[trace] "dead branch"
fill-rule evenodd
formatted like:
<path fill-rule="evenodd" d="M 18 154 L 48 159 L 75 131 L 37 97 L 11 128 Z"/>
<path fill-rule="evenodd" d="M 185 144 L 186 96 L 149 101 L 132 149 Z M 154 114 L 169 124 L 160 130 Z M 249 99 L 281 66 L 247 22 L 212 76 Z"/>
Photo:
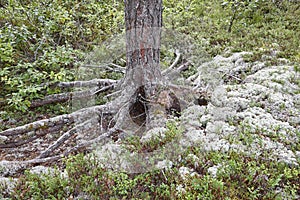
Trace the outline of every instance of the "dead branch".
<path fill-rule="evenodd" d="M 75 119 L 77 120 L 86 116 L 91 116 L 91 115 L 96 113 L 97 114 L 101 113 L 106 114 L 114 114 L 118 108 L 116 104 L 115 106 L 112 102 L 108 104 L 95 106 L 81 109 L 70 114 L 65 114 L 54 117 L 49 119 L 45 119 L 37 121 L 21 126 L 15 128 L 11 128 L 0 132 L 0 135 L 5 136 L 9 136 L 20 135 L 31 131 L 35 131 L 41 129 L 48 129 L 48 128 L 64 124 L 70 124 L 74 123 Z"/>
<path fill-rule="evenodd" d="M 72 123 L 74 122 L 74 118 L 73 116 L 68 114 L 64 114 L 64 115 L 57 116 L 49 119 L 45 119 L 37 121 L 21 126 L 15 128 L 11 128 L 0 132 L 0 135 L 7 136 L 11 136 L 23 134 L 28 132 L 43 128 L 47 128 L 55 126 L 62 124 Z"/>
<path fill-rule="evenodd" d="M 188 69 L 190 64 L 191 63 L 187 62 L 183 64 L 176 69 L 179 73 L 180 72 L 184 71 Z"/>
<path fill-rule="evenodd" d="M 93 91 L 93 95 L 94 95 L 108 91 L 114 88 L 114 85 L 109 85 L 107 86 L 106 86 L 94 92 Z"/>
<path fill-rule="evenodd" d="M 95 68 L 104 69 L 107 71 L 113 72 L 122 73 L 124 74 L 126 70 L 125 68 L 120 66 L 113 63 L 110 63 L 106 65 L 85 65 L 85 67 Z"/>
<path fill-rule="evenodd" d="M 86 124 L 90 123 L 91 120 L 88 120 L 83 123 L 76 126 L 69 130 L 60 137 L 50 146 L 43 152 L 37 157 L 40 158 L 44 158 L 49 156 L 50 154 L 51 153 L 60 146 L 67 140 L 72 136 L 79 130 L 77 129 L 83 129 Z"/>
<path fill-rule="evenodd" d="M 126 73 L 125 72 L 125 68 L 113 63 L 111 63 L 108 65 L 115 67 L 118 72 Z"/>
<path fill-rule="evenodd" d="M 100 87 L 109 85 L 113 84 L 117 84 L 119 82 L 118 80 L 108 79 L 91 79 L 93 80 L 84 81 L 80 81 L 62 82 L 49 82 L 43 83 L 39 86 L 42 87 L 57 87 L 64 88 L 81 87 Z"/>
<path fill-rule="evenodd" d="M 115 132 L 119 132 L 120 130 L 115 127 L 114 127 L 110 129 L 106 132 L 107 133 L 102 134 L 99 136 L 91 140 L 89 140 L 79 144 L 65 152 L 64 154 L 63 152 L 63 156 L 66 156 L 73 152 L 78 150 L 79 149 L 90 146 L 94 144 L 96 144 L 103 141 L 105 139 L 109 137 L 115 133 Z"/>
<path fill-rule="evenodd" d="M 35 134 L 30 138 L 25 140 L 23 139 L 19 139 L 21 140 L 11 142 L 9 141 L 4 141 L 4 143 L 0 144 L 0 149 L 5 148 L 14 148 L 25 144 L 33 141 L 38 138 L 43 136 L 49 133 L 54 133 L 58 131 L 63 128 L 64 125 L 63 124 L 59 124 L 59 125 L 53 127 L 49 127 L 49 128 L 45 130 L 46 129 L 41 129 L 38 131 L 33 133 Z"/>
<path fill-rule="evenodd" d="M 96 86 L 101 87 L 109 85 L 117 84 L 119 82 L 118 80 L 106 79 L 92 79 L 94 80 L 84 81 L 79 81 L 65 82 L 61 82 L 57 84 L 57 86 L 62 88 L 79 87 L 94 87 Z"/>
<path fill-rule="evenodd" d="M 57 161 L 71 154 L 71 153 L 79 151 L 79 150 L 92 145 L 92 144 L 96 144 L 100 142 L 109 137 L 117 131 L 116 128 L 111 128 L 110 130 L 94 139 L 88 141 L 77 145 L 71 148 L 63 153 L 62 154 L 49 157 L 41 158 L 40 157 L 28 160 L 22 161 L 0 161 L 0 166 L 3 168 L 9 168 L 12 166 L 14 166 L 15 171 L 22 170 L 20 169 L 25 169 L 29 166 L 33 164 L 40 164 L 52 162 Z"/>
<path fill-rule="evenodd" d="M 74 100 L 81 99 L 93 96 L 94 95 L 99 93 L 109 91 L 107 90 L 113 89 L 115 85 L 114 84 L 110 84 L 110 85 L 104 87 L 98 90 L 95 88 L 88 90 L 81 91 L 75 92 L 69 92 L 57 94 L 49 95 L 45 97 L 42 99 L 36 100 L 31 103 L 30 108 L 34 108 L 49 104 L 65 102 L 69 100 Z M 73 83 L 74 85 L 77 83 Z M 97 92 L 94 91 L 97 90 Z"/>
<path fill-rule="evenodd" d="M 88 96 L 92 96 L 92 91 L 88 90 L 89 91 L 71 92 L 57 94 L 49 95 L 45 97 L 43 99 L 36 100 L 32 102 L 31 101 L 30 108 L 34 108 L 49 104 L 56 103 L 60 103 L 65 102 L 72 99 L 80 99 Z"/>
<path fill-rule="evenodd" d="M 162 71 L 162 74 L 165 75 L 166 74 L 174 68 L 178 63 L 181 57 L 181 54 L 180 53 L 176 51 L 175 54 L 176 52 L 176 57 L 174 61 L 169 67 L 169 68 L 166 69 Z"/>
<path fill-rule="evenodd" d="M 39 137 L 35 135 L 34 136 L 30 138 L 25 140 L 23 139 L 22 139 L 18 141 L 9 143 L 1 144 L 0 143 L 0 148 L 15 148 L 22 145 L 33 141 Z"/>

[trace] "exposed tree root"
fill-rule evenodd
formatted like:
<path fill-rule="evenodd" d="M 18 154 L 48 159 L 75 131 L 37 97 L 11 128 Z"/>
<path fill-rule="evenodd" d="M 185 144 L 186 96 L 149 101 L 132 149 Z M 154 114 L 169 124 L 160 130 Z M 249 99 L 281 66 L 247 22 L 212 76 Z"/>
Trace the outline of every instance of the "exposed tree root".
<path fill-rule="evenodd" d="M 29 145 L 37 139 L 55 133 L 61 135 L 50 142 L 48 147 L 41 147 L 36 156 L 32 159 L 20 161 L 6 161 L 0 162 L 1 165 L 9 165 L 13 164 L 18 166 L 22 169 L 34 164 L 40 164 L 54 162 L 74 152 L 81 151 L 90 147 L 91 145 L 104 142 L 108 139 L 123 134 L 131 133 L 138 134 L 145 131 L 145 127 L 158 127 L 163 126 L 166 120 L 169 115 L 178 115 L 188 102 L 195 97 L 196 92 L 189 87 L 168 84 L 164 85 L 157 85 L 158 89 L 158 93 L 151 99 L 146 98 L 143 86 L 133 89 L 131 85 L 127 86 L 120 91 L 115 91 L 112 95 L 118 94 L 117 98 L 105 104 L 81 109 L 70 114 L 66 114 L 47 119 L 37 121 L 18 127 L 5 130 L 0 132 L 0 136 L 8 138 L 0 144 L 0 150 L 19 147 Z M 119 81 L 107 79 L 96 79 L 89 81 L 83 81 L 65 82 L 57 83 L 57 87 L 65 88 L 80 87 L 96 88 L 97 89 L 65 93 L 47 96 L 42 100 L 34 101 L 31 106 L 36 107 L 52 103 L 62 102 L 72 99 L 83 99 L 88 97 L 92 97 L 96 94 L 110 90 L 115 89 L 117 84 L 121 85 Z M 190 63 L 186 62 L 177 68 L 181 55 L 178 53 L 176 58 L 172 65 L 167 69 L 166 74 L 173 70 L 179 73 L 187 69 Z M 149 112 L 155 113 L 149 118 Z M 62 131 L 65 127 L 68 130 Z M 179 99 L 177 96 L 184 97 Z M 118 68 L 118 66 L 113 67 Z"/>

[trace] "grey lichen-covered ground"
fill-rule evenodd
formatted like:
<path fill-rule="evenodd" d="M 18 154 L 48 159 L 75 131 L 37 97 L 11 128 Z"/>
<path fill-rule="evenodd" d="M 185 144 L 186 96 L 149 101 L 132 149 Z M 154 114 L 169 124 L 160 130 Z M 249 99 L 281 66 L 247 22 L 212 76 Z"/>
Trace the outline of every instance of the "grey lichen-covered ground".
<path fill-rule="evenodd" d="M 283 161 L 292 165 L 299 165 L 300 152 L 296 150 L 299 146 L 300 134 L 300 89 L 299 84 L 300 76 L 299 72 L 296 72 L 294 66 L 284 59 L 278 61 L 276 65 L 270 65 L 266 61 L 248 62 L 242 57 L 251 56 L 251 53 L 241 52 L 243 53 L 235 53 L 228 57 L 217 56 L 211 61 L 202 65 L 198 69 L 198 73 L 192 83 L 195 85 L 207 84 L 213 88 L 209 89 L 211 93 L 210 101 L 207 106 L 196 106 L 190 107 L 183 112 L 182 120 L 188 130 L 186 133 L 192 141 L 197 142 L 207 150 L 218 150 L 227 151 L 231 149 L 259 156 L 267 152 L 269 159 L 276 161 Z M 264 59 L 273 59 L 271 56 Z M 206 72 L 212 70 L 207 74 Z"/>
<path fill-rule="evenodd" d="M 181 130 L 181 136 L 175 140 L 164 143 L 164 147 L 153 152 L 131 153 L 130 145 L 117 142 L 106 143 L 95 151 L 104 167 L 135 173 L 150 171 L 156 168 L 164 168 L 172 165 L 187 147 L 196 146 L 205 151 L 220 151 L 225 152 L 232 151 L 241 152 L 247 155 L 254 155 L 258 158 L 266 158 L 278 163 L 282 161 L 292 166 L 298 166 L 300 157 L 299 147 L 300 131 L 300 101 L 299 73 L 289 61 L 282 59 L 277 59 L 273 56 L 264 56 L 262 61 L 247 62 L 247 56 L 251 57 L 253 53 L 241 52 L 226 57 L 218 56 L 198 67 L 198 72 L 187 80 L 189 84 L 193 86 L 195 90 L 202 88 L 202 92 L 208 103 L 201 105 L 192 103 L 186 106 L 179 118 L 169 119 Z M 139 142 L 144 145 L 154 140 L 165 141 L 167 129 L 162 127 L 151 130 L 143 134 Z M 144 167 L 140 169 L 134 168 L 136 162 L 143 163 Z M 276 65 L 269 65 L 270 60 L 276 60 Z M 182 99 L 187 97 L 181 96 L 177 91 L 177 96 Z M 218 166 L 219 170 L 223 166 Z"/>

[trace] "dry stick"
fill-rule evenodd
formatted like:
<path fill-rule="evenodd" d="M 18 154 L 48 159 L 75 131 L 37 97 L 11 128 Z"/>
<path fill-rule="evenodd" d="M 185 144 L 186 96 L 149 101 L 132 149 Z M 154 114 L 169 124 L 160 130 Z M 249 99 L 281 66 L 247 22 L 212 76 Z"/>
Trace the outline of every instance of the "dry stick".
<path fill-rule="evenodd" d="M 71 148 L 63 153 L 62 154 L 50 157 L 42 158 L 35 158 L 30 160 L 22 161 L 0 161 L 0 165 L 3 167 L 7 167 L 8 168 L 12 166 L 12 165 L 16 168 L 23 169 L 32 164 L 41 164 L 49 162 L 53 162 L 61 159 L 68 156 L 70 154 L 79 150 L 83 148 L 99 142 L 102 141 L 112 135 L 118 129 L 114 128 L 111 128 L 105 133 L 92 140 L 79 144 Z"/>
<path fill-rule="evenodd" d="M 61 82 L 56 85 L 59 87 L 65 88 L 76 87 L 88 87 L 101 86 L 105 86 L 109 85 L 116 84 L 120 81 L 116 80 L 108 79 L 92 79 L 94 80 L 84 81 L 79 81 L 65 82 Z"/>
<path fill-rule="evenodd" d="M 189 64 L 191 63 L 187 62 L 183 64 L 176 69 L 179 73 L 180 72 L 187 70 L 189 68 Z"/>
<path fill-rule="evenodd" d="M 75 151 L 76 151 L 81 148 L 86 147 L 99 142 L 102 141 L 107 138 L 111 136 L 115 132 L 119 129 L 116 128 L 114 127 L 110 129 L 105 133 L 99 136 L 98 137 L 88 141 L 82 143 L 77 145 L 64 153 L 62 154 L 65 156 L 66 156 Z"/>
<path fill-rule="evenodd" d="M 34 108 L 49 104 L 54 103 L 58 103 L 65 102 L 71 99 L 78 99 L 87 97 L 92 96 L 92 91 L 88 90 L 84 90 L 86 91 L 74 92 L 70 92 L 58 94 L 55 94 L 44 97 L 44 99 L 42 99 L 36 100 L 31 103 L 30 108 Z"/>
<path fill-rule="evenodd" d="M 66 151 L 60 155 L 51 157 L 48 158 L 57 158 L 57 159 L 68 156 L 68 155 L 85 147 L 92 146 L 90 145 L 98 143 L 109 137 L 115 132 L 118 130 L 114 127 L 110 129 L 105 133 L 99 136 L 98 137 L 88 141 L 78 144 L 75 146 Z M 35 160 L 42 159 L 44 158 L 36 158 L 38 159 L 33 159 Z"/>
<path fill-rule="evenodd" d="M 90 97 L 97 93 L 104 92 L 114 87 L 114 84 L 110 84 L 112 85 L 106 86 L 102 89 L 98 90 L 95 94 L 95 88 L 88 90 L 81 91 L 77 92 L 70 92 L 58 94 L 55 94 L 44 97 L 44 99 L 42 99 L 36 100 L 31 103 L 30 108 L 34 108 L 49 104 L 54 103 L 65 102 L 71 99 L 75 100 L 76 99 L 81 99 L 85 98 Z"/>
<path fill-rule="evenodd" d="M 114 67 L 118 69 L 117 70 L 123 73 L 125 73 L 125 68 L 113 63 L 108 64 Z"/>
<path fill-rule="evenodd" d="M 28 132 L 38 130 L 36 129 L 48 128 L 62 124 L 73 123 L 74 121 L 74 116 L 76 113 L 72 115 L 70 114 L 66 114 L 54 117 L 49 119 L 45 119 L 37 121 L 21 126 L 15 128 L 11 128 L 0 132 L 0 135 L 5 136 L 11 136 L 20 135 Z"/>
<path fill-rule="evenodd" d="M 108 91 L 108 90 L 113 89 L 114 85 L 109 85 L 107 86 L 106 86 L 94 92 L 93 91 L 93 95 Z"/>
<path fill-rule="evenodd" d="M 71 129 L 65 133 L 57 140 L 56 140 L 54 144 L 53 144 L 44 151 L 41 153 L 40 154 L 37 158 L 44 158 L 49 156 L 50 154 L 51 153 L 60 146 L 68 139 L 73 135 L 76 133 L 76 127 L 75 127 Z"/>
<path fill-rule="evenodd" d="M 38 159 L 34 159 L 22 161 L 0 161 L 1 166 L 3 167 L 7 166 L 8 169 L 10 166 L 14 166 L 15 169 L 18 169 L 17 164 L 19 167 L 19 169 L 25 168 L 26 168 L 26 165 L 33 164 L 39 164 L 48 162 L 52 161 L 56 161 L 64 157 L 62 155 L 59 155 L 55 156 L 46 158 Z"/>
<path fill-rule="evenodd" d="M 53 162 L 61 159 L 67 156 L 72 153 L 77 151 L 82 148 L 86 147 L 99 142 L 112 135 L 116 130 L 114 127 L 107 132 L 92 140 L 79 144 L 65 152 L 60 155 L 53 156 L 51 157 L 41 158 L 37 158 L 29 160 L 23 161 L 0 161 L 1 166 L 9 168 L 7 167 L 13 166 L 16 168 L 22 169 L 26 168 L 26 166 L 34 164 L 41 164 L 49 162 Z"/>
<path fill-rule="evenodd" d="M 116 96 L 123 91 L 119 90 L 117 91 L 116 91 L 105 96 L 106 97 L 103 97 L 107 99 L 111 97 Z"/>
<path fill-rule="evenodd" d="M 0 144 L 0 149 L 3 148 L 14 148 L 30 142 L 35 140 L 36 139 L 45 135 L 48 133 L 51 133 L 59 131 L 62 127 L 63 129 L 64 124 L 60 124 L 53 127 L 51 127 L 45 130 L 39 130 L 39 133 L 35 133 L 32 137 L 26 140 L 22 139 L 18 140 L 19 141 L 9 142 L 5 142 L 2 144 Z"/>
<path fill-rule="evenodd" d="M 106 79 L 91 79 L 93 80 L 84 81 L 80 81 L 62 82 L 55 82 L 53 83 L 49 82 L 41 84 L 40 87 L 57 87 L 64 88 L 81 87 L 99 87 L 113 84 L 117 84 L 119 81 L 120 80 Z"/>
<path fill-rule="evenodd" d="M 235 79 L 240 82 L 244 81 L 238 77 L 233 75 L 233 74 L 228 73 L 224 73 L 222 76 L 223 79 L 224 77 L 228 76 Z"/>
<path fill-rule="evenodd" d="M 111 128 L 110 130 L 94 139 L 77 145 L 73 147 L 65 152 L 59 155 L 54 156 L 50 157 L 40 158 L 39 157 L 34 159 L 23 161 L 5 161 L 4 163 L 0 161 L 1 166 L 4 167 L 6 167 L 2 165 L 7 165 L 7 167 L 9 167 L 13 165 L 14 165 L 16 169 L 18 164 L 20 170 L 21 169 L 25 169 L 27 165 L 38 164 L 42 164 L 44 163 L 57 161 L 63 158 L 68 156 L 68 155 L 81 149 L 92 145 L 104 140 L 105 139 L 111 136 L 117 129 L 115 128 Z"/>
<path fill-rule="evenodd" d="M 25 140 L 21 140 L 14 142 L 2 144 L 0 144 L 0 149 L 5 148 L 15 148 L 22 145 L 33 141 L 39 137 L 36 135 L 34 135 L 34 136 L 30 138 Z"/>
<path fill-rule="evenodd" d="M 163 76 L 164 75 L 174 68 L 178 63 L 180 59 L 181 55 L 179 52 L 176 52 L 176 56 L 177 55 L 174 61 L 171 65 L 172 66 L 168 66 L 170 67 L 162 71 Z"/>
<path fill-rule="evenodd" d="M 103 66 L 99 65 L 101 66 L 97 65 L 85 65 L 85 67 L 105 69 L 109 71 L 118 72 L 120 72 L 124 74 L 126 70 L 125 68 L 120 66 L 113 63 L 109 63 L 108 65 L 101 65 Z M 111 67 L 107 66 L 109 65 L 113 67 Z M 118 69 L 111 68 L 114 67 Z"/>
<path fill-rule="evenodd" d="M 60 137 L 56 141 L 38 156 L 37 158 L 44 158 L 49 156 L 50 154 L 51 153 L 60 146 L 67 140 L 72 136 L 79 130 L 77 129 L 84 127 L 88 122 L 89 124 L 91 120 L 88 120 L 83 123 L 76 126 L 69 130 Z"/>
<path fill-rule="evenodd" d="M 104 112 L 104 114 L 112 114 L 116 112 L 117 107 L 112 104 L 103 104 L 105 105 L 100 105 L 82 109 L 74 112 L 70 114 L 66 114 L 47 119 L 45 119 L 37 121 L 21 126 L 14 128 L 8 129 L 1 132 L 0 131 L 0 135 L 5 136 L 13 136 L 22 134 L 44 128 L 48 128 L 56 126 L 60 124 L 69 124 L 73 123 L 75 119 L 93 114 L 93 113 Z"/>

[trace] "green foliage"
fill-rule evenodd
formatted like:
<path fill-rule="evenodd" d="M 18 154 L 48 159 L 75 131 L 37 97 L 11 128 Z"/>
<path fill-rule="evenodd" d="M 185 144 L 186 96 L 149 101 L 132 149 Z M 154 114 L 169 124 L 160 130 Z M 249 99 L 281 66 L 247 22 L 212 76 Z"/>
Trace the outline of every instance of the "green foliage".
<path fill-rule="evenodd" d="M 185 0 L 181 1 L 174 0 L 165 2 L 164 16 L 165 26 L 181 32 L 186 33 L 194 38 L 212 55 L 222 54 L 224 50 L 231 49 L 231 51 L 256 51 L 260 49 L 273 50 L 281 51 L 283 53 L 280 56 L 294 59 L 299 52 L 299 31 L 300 23 L 294 16 L 299 16 L 300 10 L 297 2 L 291 1 L 279 1 L 283 3 L 278 4 L 268 1 L 263 0 L 247 1 L 234 0 L 190 1 Z"/>
<path fill-rule="evenodd" d="M 164 133 L 160 133 L 151 137 L 150 139 L 144 142 L 140 142 L 140 137 L 136 136 L 133 136 L 126 138 L 126 140 L 122 143 L 128 146 L 125 148 L 127 148 L 132 151 L 141 152 L 152 152 L 159 149 L 165 147 L 163 146 L 171 142 L 177 141 L 181 137 L 182 133 L 183 130 L 179 127 L 177 126 L 175 121 L 168 121 L 166 124 L 167 129 Z"/>
<path fill-rule="evenodd" d="M 140 174 L 127 174 L 123 172 L 116 172 L 101 168 L 98 162 L 92 155 L 86 156 L 81 154 L 67 158 L 65 161 L 65 169 L 67 176 L 63 175 L 58 170 L 54 173 L 46 175 L 37 175 L 26 172 L 24 176 L 19 180 L 13 194 L 13 199 L 62 199 L 73 198 L 79 196 L 84 196 L 89 199 L 139 199 L 143 198 L 148 199 L 255 199 L 294 199 L 299 191 L 298 184 L 300 172 L 299 166 L 290 166 L 281 162 L 274 162 L 268 159 L 267 153 L 259 157 L 251 156 L 231 151 L 224 153 L 212 151 L 213 152 L 204 152 L 199 148 L 194 147 L 187 150 L 183 155 L 181 161 L 176 163 L 172 169 L 157 170 Z M 183 166 L 188 167 L 197 173 L 185 175 L 185 178 L 180 175 L 177 169 Z M 218 165 L 217 175 L 213 176 L 209 173 L 209 168 Z M 196 165 L 189 155 L 195 155 L 199 158 Z M 278 191 L 279 187 L 281 190 L 280 194 Z"/>
<path fill-rule="evenodd" d="M 53 174 L 45 174 L 41 176 L 37 174 L 32 174 L 29 172 L 25 172 L 26 180 L 25 178 L 21 178 L 18 183 L 18 185 L 16 189 L 20 191 L 20 192 L 14 195 L 13 199 L 64 199 L 64 198 L 68 192 L 67 188 L 68 184 L 68 180 L 61 177 L 60 173 L 57 171 Z M 33 190 L 26 190 L 26 188 L 33 188 Z"/>
<path fill-rule="evenodd" d="M 0 95 L 1 105 L 5 110 L 25 112 L 33 99 L 40 98 L 48 94 L 59 93 L 60 89 L 47 87 L 42 83 L 48 83 L 60 81 L 74 80 L 74 71 L 84 58 L 85 53 L 91 50 L 106 39 L 115 34 L 123 32 L 123 2 L 112 0 L 98 1 L 92 0 L 87 3 L 76 1 L 45 0 L 41 1 L 13 1 L 2 1 L 0 11 L 0 24 L 2 28 L 0 32 L 0 90 L 2 91 Z M 252 51 L 257 52 L 278 51 L 277 57 L 289 58 L 297 62 L 299 61 L 299 51 L 300 26 L 298 18 L 300 11 L 298 4 L 293 1 L 267 1 L 263 0 L 247 1 L 233 0 L 193 1 L 181 0 L 164 1 L 164 26 L 168 29 L 172 29 L 185 34 L 193 38 L 199 47 L 204 49 L 212 55 L 220 54 L 229 49 L 233 51 Z M 162 55 L 162 65 L 167 67 L 174 61 L 174 55 L 165 49 Z M 101 77 L 121 78 L 119 74 L 103 73 Z M 193 66 L 185 75 L 187 76 L 194 73 Z"/>
<path fill-rule="evenodd" d="M 1 2 L 0 11 L 0 23 L 1 27 L 0 34 L 0 81 L 1 99 L 6 99 L 6 103 L 10 106 L 11 110 L 24 112 L 28 110 L 30 103 L 33 99 L 40 98 L 47 94 L 60 91 L 47 88 L 44 83 L 48 83 L 62 81 L 74 80 L 74 71 L 79 64 L 83 59 L 84 52 L 91 49 L 96 45 L 113 34 L 120 32 L 123 21 L 123 16 L 122 12 L 115 12 L 122 10 L 123 4 L 119 2 L 111 0 L 101 1 L 89 1 L 89 3 L 74 1 L 44 0 L 46 1 L 21 1 L 14 0 Z"/>
<path fill-rule="evenodd" d="M 232 12 L 229 22 L 228 28 L 228 32 L 231 32 L 232 28 L 233 25 L 235 20 L 240 19 L 241 21 L 245 21 L 245 26 L 250 25 L 246 23 L 258 23 L 262 21 L 263 17 L 259 9 L 263 4 L 266 0 L 254 0 L 256 1 L 248 0 L 244 1 L 238 0 L 224 0 L 222 4 L 221 5 L 226 8 L 229 8 L 229 12 Z"/>

